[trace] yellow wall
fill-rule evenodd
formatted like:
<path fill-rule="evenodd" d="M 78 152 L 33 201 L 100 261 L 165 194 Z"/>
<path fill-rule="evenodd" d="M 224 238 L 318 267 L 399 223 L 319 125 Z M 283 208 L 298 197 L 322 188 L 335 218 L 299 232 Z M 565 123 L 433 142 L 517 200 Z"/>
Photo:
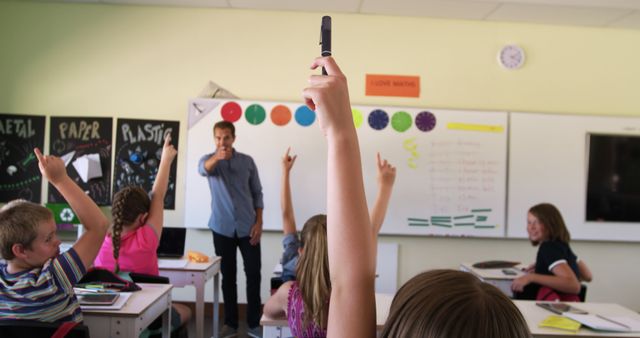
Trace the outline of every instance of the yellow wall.
<path fill-rule="evenodd" d="M 309 73 L 308 66 L 319 50 L 318 39 L 321 13 L 264 12 L 260 11 L 71 4 L 0 2 L 0 112 L 51 115 L 90 115 L 181 120 L 181 134 L 178 173 L 184 173 L 187 100 L 196 96 L 208 80 L 215 81 L 243 99 L 299 101 Z M 485 110 L 591 114 L 640 115 L 640 31 L 628 30 L 428 19 L 418 18 L 333 14 L 334 54 L 349 79 L 353 104 L 378 104 Z M 437 267 L 456 268 L 460 262 L 497 258 L 533 261 L 536 251 L 526 241 L 509 239 L 464 239 L 386 236 L 381 240 L 400 244 L 398 283 L 402 283 L 419 271 Z M 617 302 L 640 311 L 640 294 L 637 290 L 640 272 L 632 267 L 640 255 L 640 245 L 632 243 L 578 242 L 573 244 L 575 251 L 592 266 L 596 279 L 589 287 L 588 300 Z M 365 97 L 364 78 L 366 73 L 418 75 L 422 78 L 420 99 Z M 497 64 L 496 55 L 501 45 L 517 42 L 527 51 L 526 67 L 517 71 L 505 71 Z M 263 239 L 263 301 L 267 297 L 268 277 L 281 252 L 279 233 L 266 233 Z M 207 230 L 191 230 L 188 239 L 188 247 L 213 254 L 212 242 Z M 184 203 L 184 179 L 178 178 L 177 210 L 166 212 L 167 225 L 182 224 Z M 194 293 L 179 290 L 177 298 L 191 299 Z M 269 207 L 278 207 L 278 201 L 267 201 Z"/>

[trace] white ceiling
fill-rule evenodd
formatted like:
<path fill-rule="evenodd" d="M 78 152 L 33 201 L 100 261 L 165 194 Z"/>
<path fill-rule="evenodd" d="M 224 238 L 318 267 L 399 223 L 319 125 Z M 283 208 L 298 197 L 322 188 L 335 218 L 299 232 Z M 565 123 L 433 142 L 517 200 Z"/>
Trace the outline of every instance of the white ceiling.
<path fill-rule="evenodd" d="M 518 22 L 619 28 L 640 30 L 640 0 L 324 0 L 320 1 L 316 0 L 39 0 L 47 2 L 71 2 L 167 6 L 196 7 L 231 8 L 266 10 L 318 12 L 335 12 L 408 16 L 477 20 Z"/>

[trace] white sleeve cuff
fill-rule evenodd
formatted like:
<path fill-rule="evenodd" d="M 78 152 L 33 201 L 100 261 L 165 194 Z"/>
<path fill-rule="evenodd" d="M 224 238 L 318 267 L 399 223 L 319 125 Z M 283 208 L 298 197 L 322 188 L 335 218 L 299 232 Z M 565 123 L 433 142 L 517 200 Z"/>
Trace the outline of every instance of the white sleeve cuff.
<path fill-rule="evenodd" d="M 549 265 L 548 269 L 550 273 L 552 270 L 552 269 L 558 265 L 563 263 L 568 264 L 566 260 L 565 259 L 562 259 L 558 260 Z"/>

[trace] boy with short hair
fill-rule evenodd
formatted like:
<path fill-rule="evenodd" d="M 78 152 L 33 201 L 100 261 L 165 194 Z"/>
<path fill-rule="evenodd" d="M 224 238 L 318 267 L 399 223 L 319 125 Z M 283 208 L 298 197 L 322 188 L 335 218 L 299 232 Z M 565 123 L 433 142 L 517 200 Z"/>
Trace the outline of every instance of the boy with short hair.
<path fill-rule="evenodd" d="M 68 202 L 85 228 L 85 232 L 67 252 L 60 254 L 59 246 L 61 242 L 57 237 L 56 226 L 52 213 L 43 206 L 23 200 L 12 201 L 0 209 L 0 253 L 6 262 L 0 263 L 0 320 L 35 320 L 47 322 L 82 322 L 82 314 L 73 287 L 82 277 L 95 258 L 108 228 L 109 221 L 97 206 L 67 174 L 64 163 L 59 157 L 43 155 L 37 147 L 34 151 L 38 159 L 40 171 L 45 178 L 49 180 Z"/>

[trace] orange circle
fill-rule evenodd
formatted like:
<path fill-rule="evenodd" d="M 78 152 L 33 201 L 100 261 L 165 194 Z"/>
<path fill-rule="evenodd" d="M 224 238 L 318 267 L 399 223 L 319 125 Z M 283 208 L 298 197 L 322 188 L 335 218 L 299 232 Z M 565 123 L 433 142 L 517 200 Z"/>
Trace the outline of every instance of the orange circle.
<path fill-rule="evenodd" d="M 271 116 L 270 116 L 273 123 L 278 126 L 283 126 L 289 123 L 291 119 L 292 115 L 290 109 L 286 106 L 282 105 L 278 105 L 274 107 L 273 108 L 271 112 Z"/>

